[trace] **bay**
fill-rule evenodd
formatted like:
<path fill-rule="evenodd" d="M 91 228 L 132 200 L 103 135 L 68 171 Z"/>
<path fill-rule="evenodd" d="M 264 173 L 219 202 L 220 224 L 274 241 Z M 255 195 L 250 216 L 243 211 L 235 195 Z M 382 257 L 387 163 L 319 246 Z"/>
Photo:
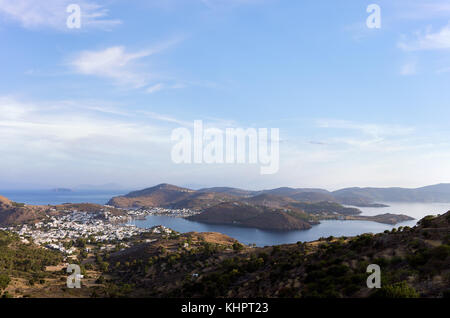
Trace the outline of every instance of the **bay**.
<path fill-rule="evenodd" d="M 387 213 L 404 214 L 414 217 L 415 220 L 399 223 L 395 225 L 391 225 L 368 221 L 350 221 L 332 220 L 324 221 L 308 230 L 296 231 L 271 231 L 234 226 L 206 224 L 168 216 L 148 216 L 143 220 L 134 220 L 129 223 L 142 228 L 147 228 L 158 225 L 163 225 L 177 231 L 182 233 L 191 232 L 218 232 L 232 237 L 245 244 L 256 244 L 256 246 L 267 246 L 312 241 L 323 237 L 336 236 L 354 236 L 366 233 L 380 233 L 386 230 L 391 230 L 400 226 L 412 226 L 416 225 L 417 221 L 423 217 L 430 214 L 442 214 L 450 210 L 450 203 L 386 203 L 390 207 L 380 208 L 360 208 L 362 214 L 367 216 Z"/>

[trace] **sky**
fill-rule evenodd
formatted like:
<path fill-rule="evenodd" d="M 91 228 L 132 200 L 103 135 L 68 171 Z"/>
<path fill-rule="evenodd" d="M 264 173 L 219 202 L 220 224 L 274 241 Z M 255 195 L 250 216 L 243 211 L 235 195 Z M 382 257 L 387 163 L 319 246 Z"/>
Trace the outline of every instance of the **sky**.
<path fill-rule="evenodd" d="M 350 0 L 346 1 L 316 0 L 295 1 L 285 0 L 0 0 L 0 189 L 18 189 L 60 187 L 76 187 L 81 184 L 99 185 L 113 183 L 129 188 L 142 188 L 165 182 L 189 187 L 228 186 L 252 189 L 273 188 L 283 186 L 324 188 L 330 190 L 353 186 L 389 186 L 416 187 L 450 181 L 450 124 L 450 2 L 441 0 Z M 218 129 L 235 128 L 279 128 L 279 168 L 276 173 L 263 175 L 256 164 L 176 164 L 171 160 L 172 130 L 182 127 L 192 129 L 195 120 L 202 120 L 205 126 Z M 65 10 L 70 3 L 81 7 L 81 28 L 68 28 L 67 20 L 71 13 Z M 381 28 L 368 28 L 366 21 L 371 14 L 366 8 L 372 4 L 380 5 Z"/>

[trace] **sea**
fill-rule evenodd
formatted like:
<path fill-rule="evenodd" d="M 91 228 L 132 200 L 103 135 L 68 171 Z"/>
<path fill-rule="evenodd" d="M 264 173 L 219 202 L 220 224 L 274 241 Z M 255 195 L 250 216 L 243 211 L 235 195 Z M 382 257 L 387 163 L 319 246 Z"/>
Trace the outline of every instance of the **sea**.
<path fill-rule="evenodd" d="M 354 236 L 366 233 L 378 233 L 402 226 L 414 226 L 423 216 L 442 214 L 450 210 L 450 203 L 414 203 L 380 202 L 388 205 L 388 207 L 378 208 L 359 208 L 363 215 L 370 216 L 387 213 L 404 214 L 415 218 L 415 220 L 402 222 L 395 225 L 384 224 L 368 221 L 350 221 L 332 220 L 324 221 L 308 230 L 280 231 L 271 231 L 234 226 L 205 224 L 180 218 L 165 216 L 148 216 L 142 220 L 133 220 L 129 223 L 143 229 L 158 225 L 163 225 L 181 233 L 192 232 L 219 232 L 234 238 L 243 243 L 259 246 L 268 246 L 317 240 L 322 237 Z M 34 190 L 24 191 L 0 191 L 0 194 L 14 201 L 28 204 L 39 205 L 71 203 L 90 203 L 105 204 L 111 197 L 127 193 L 127 191 L 112 190 L 108 191 L 93 191 L 89 190 L 69 192 L 39 191 Z"/>
<path fill-rule="evenodd" d="M 13 201 L 33 205 L 54 205 L 66 203 L 87 203 L 106 204 L 112 197 L 128 193 L 127 191 L 113 190 L 83 190 L 67 192 L 59 192 L 51 190 L 0 190 L 0 195 L 1 195 Z"/>

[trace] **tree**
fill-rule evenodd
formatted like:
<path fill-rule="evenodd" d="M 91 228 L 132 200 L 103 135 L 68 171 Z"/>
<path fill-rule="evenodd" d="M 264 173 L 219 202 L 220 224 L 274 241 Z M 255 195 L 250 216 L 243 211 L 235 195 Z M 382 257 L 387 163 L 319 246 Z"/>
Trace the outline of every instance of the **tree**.
<path fill-rule="evenodd" d="M 237 242 L 233 243 L 233 250 L 238 251 L 240 251 L 244 249 L 243 245 Z"/>

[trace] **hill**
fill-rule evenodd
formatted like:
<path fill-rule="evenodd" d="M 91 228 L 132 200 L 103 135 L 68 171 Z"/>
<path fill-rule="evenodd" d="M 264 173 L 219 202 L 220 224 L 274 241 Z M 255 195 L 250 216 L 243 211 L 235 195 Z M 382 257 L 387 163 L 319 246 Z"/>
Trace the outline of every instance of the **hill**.
<path fill-rule="evenodd" d="M 341 202 L 345 204 L 357 204 L 361 202 L 375 202 L 373 201 L 382 202 L 450 202 L 450 184 L 439 184 L 415 189 L 399 188 L 348 188 L 335 191 L 331 193 Z"/>
<path fill-rule="evenodd" d="M 181 200 L 174 203 L 164 205 L 169 207 L 177 209 L 186 208 L 194 210 L 202 210 L 213 206 L 221 203 L 233 201 L 238 199 L 238 197 L 228 194 L 224 193 L 208 192 L 196 192 L 186 198 Z"/>
<path fill-rule="evenodd" d="M 260 248 L 248 248 L 239 244 L 227 245 L 207 243 L 195 246 L 188 244 L 182 248 L 146 250 L 137 248 L 133 253 L 122 252 L 111 254 L 111 262 L 116 264 L 107 273 L 110 278 L 110 284 L 122 285 L 129 284 L 135 287 L 122 296 L 128 297 L 215 297 L 238 298 L 275 297 L 300 298 L 360 298 L 373 297 L 392 298 L 441 297 L 448 296 L 450 292 L 450 212 L 444 215 L 426 217 L 414 228 L 403 227 L 375 235 L 365 234 L 349 238 L 325 238 L 318 241 Z M 365 281 L 369 275 L 366 271 L 368 264 L 377 264 L 381 267 L 382 279 L 381 289 L 368 289 Z"/>
<path fill-rule="evenodd" d="M 187 218 L 191 220 L 205 223 L 216 224 L 234 225 L 247 227 L 251 227 L 268 230 L 299 230 L 311 228 L 311 225 L 305 221 L 288 213 L 286 209 L 279 209 L 262 206 L 251 205 L 240 202 L 229 202 L 220 204 L 204 210 L 202 213 Z"/>
<path fill-rule="evenodd" d="M 277 195 L 270 194 L 264 193 L 266 194 L 262 194 L 243 199 L 239 200 L 242 202 L 248 203 L 249 204 L 265 206 L 275 208 L 279 208 L 287 206 L 292 203 L 298 202 L 288 197 L 285 197 Z"/>
<path fill-rule="evenodd" d="M 131 192 L 126 195 L 112 198 L 107 204 L 113 206 L 123 208 L 131 208 L 165 206 L 170 205 L 187 198 L 196 191 L 193 190 L 179 187 L 167 184 L 161 184 L 154 187 L 148 188 L 143 190 Z"/>
<path fill-rule="evenodd" d="M 106 207 L 102 205 L 89 203 L 78 203 L 74 204 L 70 203 L 50 206 L 38 206 L 28 205 L 11 201 L 4 197 L 0 196 L 0 227 L 6 227 L 29 223 L 35 223 L 41 221 L 47 217 L 59 215 L 68 211 L 77 211 L 89 213 L 95 213 L 101 211 L 106 211 L 115 216 L 122 216 L 126 215 L 125 211 L 112 207 Z"/>
<path fill-rule="evenodd" d="M 255 191 L 245 190 L 237 188 L 225 187 L 214 187 L 210 188 L 205 188 L 198 190 L 198 192 L 219 193 L 226 194 L 238 197 L 249 197 L 254 195 L 258 192 Z"/>
<path fill-rule="evenodd" d="M 361 207 L 387 207 L 382 202 L 450 202 L 450 184 L 441 184 L 414 189 L 396 188 L 346 188 L 331 192 L 323 189 L 313 188 L 294 188 L 284 187 L 258 191 L 254 191 L 228 187 L 217 187 L 201 189 L 197 191 L 168 184 L 160 184 L 160 185 L 142 190 L 131 192 L 126 195 L 112 198 L 107 204 L 117 207 L 124 208 L 155 207 L 154 206 L 201 209 L 220 203 L 240 199 L 245 202 L 257 201 L 262 199 L 261 195 L 267 195 L 264 205 L 281 206 L 278 197 L 283 197 L 283 200 L 291 199 L 300 202 L 315 203 L 330 202 Z M 272 198 L 274 202 L 270 203 L 268 198 Z"/>
<path fill-rule="evenodd" d="M 291 206 L 298 208 L 309 214 L 318 215 L 326 215 L 335 214 L 347 216 L 348 215 L 357 215 L 362 213 L 358 208 L 345 207 L 340 204 L 333 202 L 328 202 L 326 201 L 324 202 L 311 203 L 307 202 L 299 202 L 291 203 Z"/>
<path fill-rule="evenodd" d="M 14 202 L 0 195 L 0 226 L 4 227 L 9 226 L 25 223 L 36 221 L 41 219 L 46 216 L 46 211 L 43 207 L 35 206 L 28 206 L 24 204 Z"/>
<path fill-rule="evenodd" d="M 350 215 L 345 217 L 346 220 L 357 220 L 372 221 L 380 223 L 387 224 L 395 225 L 395 224 L 407 221 L 414 220 L 414 218 L 404 215 L 385 213 L 386 214 L 382 214 L 374 216 L 354 216 Z"/>

